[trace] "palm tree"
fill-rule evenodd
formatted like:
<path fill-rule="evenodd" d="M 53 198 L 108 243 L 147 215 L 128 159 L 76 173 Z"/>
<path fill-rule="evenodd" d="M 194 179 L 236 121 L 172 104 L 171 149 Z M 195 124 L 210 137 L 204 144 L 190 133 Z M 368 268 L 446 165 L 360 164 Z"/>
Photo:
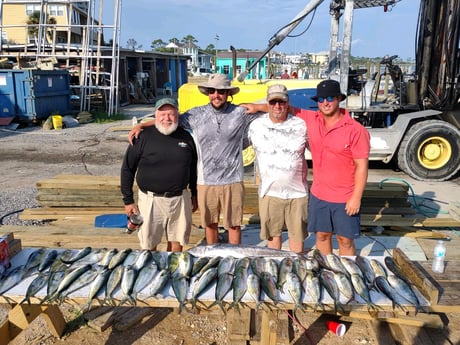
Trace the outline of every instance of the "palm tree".
<path fill-rule="evenodd" d="M 41 15 L 40 11 L 34 11 L 34 12 L 30 14 L 27 21 L 28 29 L 28 34 L 34 36 L 36 41 L 38 41 L 38 37 L 39 27 Z M 58 23 L 55 18 L 53 17 L 48 17 L 48 14 L 45 14 L 45 20 L 46 24 L 50 25 L 54 25 Z M 47 36 L 51 39 L 52 35 L 52 31 L 48 29 L 46 31 Z"/>

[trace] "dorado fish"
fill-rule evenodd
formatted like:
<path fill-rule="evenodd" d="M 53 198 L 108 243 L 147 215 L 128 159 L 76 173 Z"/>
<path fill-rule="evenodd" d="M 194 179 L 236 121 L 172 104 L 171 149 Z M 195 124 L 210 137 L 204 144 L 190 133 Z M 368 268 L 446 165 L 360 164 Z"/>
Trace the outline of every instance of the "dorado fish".
<path fill-rule="evenodd" d="M 152 257 L 157 266 L 160 271 L 166 268 L 167 268 L 167 261 L 165 257 L 162 252 L 158 251 L 153 251 L 152 253 Z"/>
<path fill-rule="evenodd" d="M 52 250 L 48 250 L 44 256 L 38 267 L 38 271 L 41 272 L 43 272 L 47 269 L 53 264 L 56 259 L 58 255 L 58 251 L 54 249 L 50 249 Z"/>
<path fill-rule="evenodd" d="M 181 275 L 177 275 L 173 277 L 172 276 L 171 283 L 174 294 L 179 303 L 179 311 L 178 309 L 179 315 L 185 306 L 187 294 L 189 288 L 189 284 L 188 280 L 185 276 Z"/>
<path fill-rule="evenodd" d="M 115 247 L 114 249 L 107 250 L 102 258 L 98 264 L 103 267 L 108 267 L 114 255 L 118 253 L 118 251 Z"/>
<path fill-rule="evenodd" d="M 105 298 L 103 304 L 108 303 L 111 305 L 115 305 L 114 304 L 112 296 L 114 292 L 120 284 L 122 279 L 124 270 L 124 266 L 120 264 L 119 264 L 114 268 L 112 269 L 108 268 L 111 272 L 106 284 Z"/>
<path fill-rule="evenodd" d="M 6 272 L 6 276 L 4 276 L 0 282 L 0 295 L 4 294 L 6 292 L 18 284 L 23 278 L 25 273 L 24 266 L 25 265 L 21 265 L 14 268 L 10 271 Z"/>
<path fill-rule="evenodd" d="M 24 274 L 23 278 L 24 278 L 30 275 L 34 270 L 38 270 L 38 268 L 43 259 L 43 258 L 46 253 L 46 249 L 44 248 L 40 248 L 35 250 L 29 255 L 25 265 L 24 266 Z"/>
<path fill-rule="evenodd" d="M 196 275 L 197 279 L 198 278 L 206 271 L 210 268 L 216 267 L 218 266 L 220 261 L 223 258 L 219 256 L 217 256 L 209 259 L 209 260 L 201 269 Z"/>
<path fill-rule="evenodd" d="M 158 271 L 158 268 L 155 262 L 152 261 L 151 263 L 145 266 L 140 270 L 138 275 L 137 276 L 133 289 L 132 294 L 133 299 L 136 300 L 139 293 L 151 283 L 154 277 Z"/>
<path fill-rule="evenodd" d="M 203 293 L 213 284 L 217 276 L 218 271 L 217 267 L 212 267 L 207 270 L 196 280 L 195 281 L 193 287 L 191 303 L 192 305 L 192 309 L 196 309 L 196 302 L 198 298 Z"/>
<path fill-rule="evenodd" d="M 198 274 L 205 265 L 208 264 L 208 263 L 210 259 L 209 257 L 201 257 L 196 259 L 195 259 L 193 263 L 191 275 L 192 277 Z"/>
<path fill-rule="evenodd" d="M 233 275 L 228 273 L 224 273 L 220 275 L 218 275 L 218 277 L 215 292 L 215 302 L 213 302 L 210 306 L 210 308 L 217 304 L 222 310 L 225 314 L 225 309 L 223 305 L 223 300 L 228 293 L 232 288 L 233 280 Z"/>
<path fill-rule="evenodd" d="M 42 303 L 51 299 L 51 295 L 52 297 L 56 292 L 59 286 L 59 285 L 64 278 L 66 274 L 66 272 L 62 270 L 58 270 L 54 271 L 50 271 L 50 272 L 47 285 L 47 293 L 45 297 L 42 301 Z"/>
<path fill-rule="evenodd" d="M 123 263 L 128 256 L 132 251 L 132 249 L 128 248 L 117 252 L 111 259 L 108 265 L 108 267 L 111 271 L 119 265 L 123 264 Z"/>
<path fill-rule="evenodd" d="M 80 250 L 76 253 L 74 255 L 72 251 L 67 251 L 60 257 L 61 261 L 67 264 L 71 264 L 81 259 L 89 254 L 92 250 L 92 248 L 88 246 Z"/>
<path fill-rule="evenodd" d="M 260 278 L 260 282 L 261 290 L 273 301 L 275 305 L 279 302 L 278 290 L 276 285 L 276 281 L 272 274 L 268 272 L 262 272 Z"/>
<path fill-rule="evenodd" d="M 264 272 L 265 270 L 265 262 L 263 257 L 255 257 L 250 259 L 250 266 L 253 273 L 260 277 L 263 271 Z"/>
<path fill-rule="evenodd" d="M 30 283 L 25 294 L 25 298 L 18 304 L 22 304 L 27 301 L 27 302 L 30 306 L 31 303 L 30 298 L 36 295 L 41 289 L 45 287 L 48 282 L 49 274 L 45 273 L 39 273 L 35 279 Z"/>
<path fill-rule="evenodd" d="M 234 277 L 232 285 L 233 295 L 233 303 L 229 306 L 228 310 L 233 307 L 235 307 L 239 313 L 239 304 L 241 301 L 247 290 L 247 284 L 249 264 L 250 261 L 248 257 L 239 259 L 238 260 L 235 266 Z"/>
<path fill-rule="evenodd" d="M 89 311 L 91 306 L 92 301 L 96 298 L 99 292 L 105 287 L 108 280 L 111 274 L 111 270 L 106 267 L 104 267 L 98 274 L 92 282 L 89 288 L 88 299 L 86 305 L 80 310 L 85 310 L 85 309 Z"/>
<path fill-rule="evenodd" d="M 61 304 L 66 297 L 88 285 L 95 280 L 100 273 L 101 269 L 95 266 L 91 266 L 88 270 L 85 271 L 78 277 L 73 281 L 72 281 L 70 285 L 57 296 Z"/>
<path fill-rule="evenodd" d="M 138 275 L 138 270 L 133 266 L 135 265 L 127 265 L 129 266 L 124 266 L 122 279 L 121 282 L 121 287 L 123 294 L 123 296 L 121 300 L 119 305 L 122 305 L 127 302 L 131 302 L 131 304 L 135 305 L 136 303 L 132 295 L 133 287 L 134 289 L 134 284 Z"/>
<path fill-rule="evenodd" d="M 92 268 L 93 267 L 89 264 L 85 264 L 87 265 L 80 266 L 70 271 L 70 273 L 64 275 L 63 279 L 60 282 L 55 292 L 51 295 L 47 301 L 53 301 L 64 291 L 80 276 L 85 272 L 91 270 Z"/>
<path fill-rule="evenodd" d="M 232 274 L 235 268 L 236 260 L 234 257 L 228 256 L 221 259 L 218 265 L 218 275 L 225 274 L 225 273 Z"/>
<path fill-rule="evenodd" d="M 169 269 L 165 268 L 161 270 L 157 272 L 157 273 L 154 277 L 151 284 L 150 285 L 150 289 L 149 296 L 154 297 L 160 293 L 166 285 L 166 284 L 169 280 Z"/>
<path fill-rule="evenodd" d="M 192 271 L 193 265 L 193 260 L 191 255 L 187 252 L 174 252 L 169 255 L 168 261 L 170 272 L 172 277 L 179 276 L 183 276 L 189 279 Z"/>

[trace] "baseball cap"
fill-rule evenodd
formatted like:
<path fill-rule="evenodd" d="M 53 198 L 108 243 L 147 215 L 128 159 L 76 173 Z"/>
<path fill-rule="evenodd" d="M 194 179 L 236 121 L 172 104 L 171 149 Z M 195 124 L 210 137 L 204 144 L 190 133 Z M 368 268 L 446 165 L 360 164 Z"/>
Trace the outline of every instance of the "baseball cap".
<path fill-rule="evenodd" d="M 267 91 L 267 101 L 273 100 L 274 99 L 278 99 L 286 101 L 290 100 L 289 99 L 287 87 L 281 84 L 276 84 L 270 86 Z"/>
<path fill-rule="evenodd" d="M 170 105 L 177 109 L 178 109 L 178 104 L 176 100 L 172 98 L 166 97 L 168 98 L 162 98 L 157 101 L 155 105 L 155 111 L 159 109 L 163 106 L 166 105 Z"/>

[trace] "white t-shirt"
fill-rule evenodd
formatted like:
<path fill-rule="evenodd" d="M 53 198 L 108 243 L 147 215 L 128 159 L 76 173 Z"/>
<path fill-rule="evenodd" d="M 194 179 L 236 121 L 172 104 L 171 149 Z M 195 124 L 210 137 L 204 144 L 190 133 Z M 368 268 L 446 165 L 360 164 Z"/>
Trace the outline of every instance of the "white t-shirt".
<path fill-rule="evenodd" d="M 308 190 L 307 177 L 308 169 L 304 155 L 306 146 L 307 136 L 307 131 L 305 121 L 289 114 L 285 122 L 279 123 L 273 123 L 270 119 L 268 113 L 264 115 L 256 119 L 250 124 L 248 135 L 253 145 L 256 156 L 256 162 L 259 172 L 261 181 L 259 187 L 259 198 L 268 195 L 284 199 L 288 199 L 304 197 L 308 195 Z"/>

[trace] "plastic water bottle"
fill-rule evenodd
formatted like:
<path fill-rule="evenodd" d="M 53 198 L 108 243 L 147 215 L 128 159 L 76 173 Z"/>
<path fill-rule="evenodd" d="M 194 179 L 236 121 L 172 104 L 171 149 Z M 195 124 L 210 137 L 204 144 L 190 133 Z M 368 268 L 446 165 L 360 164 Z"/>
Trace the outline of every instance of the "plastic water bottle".
<path fill-rule="evenodd" d="M 444 241 L 440 240 L 436 245 L 434 248 L 433 259 L 432 271 L 438 273 L 442 273 L 444 272 L 445 264 L 446 248 L 444 244 Z"/>
<path fill-rule="evenodd" d="M 133 116 L 132 119 L 132 125 L 133 127 L 137 125 L 138 124 L 138 120 L 136 116 Z"/>

